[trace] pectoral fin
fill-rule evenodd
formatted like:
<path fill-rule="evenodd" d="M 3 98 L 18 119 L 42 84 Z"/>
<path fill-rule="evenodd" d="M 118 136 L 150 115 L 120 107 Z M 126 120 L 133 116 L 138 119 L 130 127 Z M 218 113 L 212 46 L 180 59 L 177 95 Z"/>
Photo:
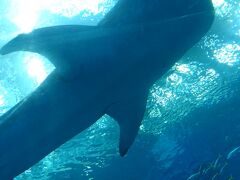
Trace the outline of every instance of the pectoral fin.
<path fill-rule="evenodd" d="M 119 152 L 122 157 L 126 154 L 129 148 L 133 143 L 136 137 L 143 118 L 146 107 L 146 102 L 147 96 L 143 96 L 145 97 L 136 97 L 122 101 L 119 102 L 114 104 L 107 110 L 107 114 L 114 118 L 118 123 L 120 128 L 120 133 Z"/>

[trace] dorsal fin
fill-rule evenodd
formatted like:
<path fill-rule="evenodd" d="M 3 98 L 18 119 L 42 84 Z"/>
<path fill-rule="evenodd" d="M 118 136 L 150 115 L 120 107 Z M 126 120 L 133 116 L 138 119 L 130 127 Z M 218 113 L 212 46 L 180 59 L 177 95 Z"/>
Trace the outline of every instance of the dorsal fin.
<path fill-rule="evenodd" d="M 120 155 L 123 156 L 126 154 L 129 148 L 133 143 L 137 134 L 143 118 L 146 107 L 146 104 L 147 94 L 143 96 L 137 96 L 130 99 L 120 101 L 111 105 L 107 110 L 106 114 L 107 114 L 112 117 L 118 122 L 120 128 L 120 132 L 119 151 Z"/>

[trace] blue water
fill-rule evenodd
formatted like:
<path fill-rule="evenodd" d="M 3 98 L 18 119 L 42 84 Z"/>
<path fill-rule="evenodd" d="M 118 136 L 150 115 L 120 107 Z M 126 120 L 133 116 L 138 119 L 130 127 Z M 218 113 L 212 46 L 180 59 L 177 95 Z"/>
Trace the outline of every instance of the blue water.
<path fill-rule="evenodd" d="M 171 180 L 186 179 L 198 172 L 200 179 L 206 180 L 214 178 L 227 179 L 231 177 L 235 179 L 240 179 L 240 117 L 240 98 L 239 94 L 240 88 L 240 2 L 236 0 L 213 0 L 216 12 L 216 19 L 209 33 L 178 62 L 173 66 L 171 70 L 154 85 L 150 91 L 145 117 L 138 136 L 127 156 L 123 158 L 119 157 L 117 148 L 119 134 L 118 125 L 110 117 L 106 116 L 101 119 L 94 125 L 50 154 L 33 167 L 16 178 L 17 180 L 34 179 L 41 180 L 50 179 L 95 179 L 99 180 L 112 179 Z M 35 28 L 66 24 L 85 24 L 94 25 L 112 8 L 117 1 L 111 0 L 43 0 L 39 1 L 25 0 L 0 0 L 0 46 L 4 45 L 6 42 L 20 33 L 26 33 Z M 0 115 L 8 110 L 37 87 L 54 68 L 47 59 L 35 54 L 19 52 L 0 57 Z"/>

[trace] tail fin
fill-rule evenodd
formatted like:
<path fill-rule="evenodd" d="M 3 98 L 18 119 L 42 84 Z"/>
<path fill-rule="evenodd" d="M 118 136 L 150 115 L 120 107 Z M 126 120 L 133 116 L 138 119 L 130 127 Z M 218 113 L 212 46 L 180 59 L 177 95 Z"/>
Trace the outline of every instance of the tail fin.
<path fill-rule="evenodd" d="M 71 63 L 61 58 L 55 58 L 59 56 L 58 55 L 57 53 L 61 51 L 62 46 L 66 47 L 66 45 L 62 43 L 67 41 L 71 41 L 75 42 L 73 38 L 76 38 L 81 39 L 82 35 L 82 33 L 88 31 L 95 30 L 96 26 L 69 25 L 65 25 L 61 26 L 56 26 L 37 29 L 32 32 L 28 34 L 21 34 L 16 37 L 10 41 L 0 49 L 0 53 L 1 55 L 5 55 L 16 51 L 25 51 L 34 52 L 42 55 L 49 59 L 55 66 L 56 67 L 63 67 Z"/>

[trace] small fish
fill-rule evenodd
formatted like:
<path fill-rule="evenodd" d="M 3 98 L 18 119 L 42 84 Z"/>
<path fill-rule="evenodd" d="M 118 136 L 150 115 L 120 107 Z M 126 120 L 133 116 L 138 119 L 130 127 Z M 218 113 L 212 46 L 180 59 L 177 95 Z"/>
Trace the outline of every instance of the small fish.
<path fill-rule="evenodd" d="M 219 174 L 217 172 L 212 178 L 211 180 L 217 180 L 219 178 Z"/>
<path fill-rule="evenodd" d="M 213 165 L 214 168 L 218 168 L 219 165 L 220 167 L 220 161 L 222 157 L 222 156 L 223 155 L 219 154 Z"/>
<path fill-rule="evenodd" d="M 227 158 L 229 160 L 240 154 L 240 146 L 237 147 L 233 149 L 233 150 L 228 153 Z"/>
<path fill-rule="evenodd" d="M 188 180 L 196 180 L 200 178 L 201 174 L 202 173 L 198 172 L 197 173 L 190 175 L 191 176 L 186 179 Z"/>

